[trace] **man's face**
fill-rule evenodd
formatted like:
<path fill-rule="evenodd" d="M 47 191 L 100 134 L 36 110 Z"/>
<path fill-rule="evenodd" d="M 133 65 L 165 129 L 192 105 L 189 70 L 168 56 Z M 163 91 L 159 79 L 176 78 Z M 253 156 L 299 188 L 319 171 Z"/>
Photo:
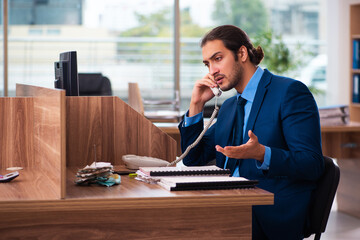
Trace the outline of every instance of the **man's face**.
<path fill-rule="evenodd" d="M 240 83 L 242 79 L 243 71 L 240 61 L 236 61 L 232 51 L 226 48 L 221 40 L 212 40 L 214 41 L 209 41 L 204 45 L 202 49 L 203 59 L 204 64 L 209 68 L 209 72 L 219 86 L 222 91 L 226 91 L 236 87 Z"/>

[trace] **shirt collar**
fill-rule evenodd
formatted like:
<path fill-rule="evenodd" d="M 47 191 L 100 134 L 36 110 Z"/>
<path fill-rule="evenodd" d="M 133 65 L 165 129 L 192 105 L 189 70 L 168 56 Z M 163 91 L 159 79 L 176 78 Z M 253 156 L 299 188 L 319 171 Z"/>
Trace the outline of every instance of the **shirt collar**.
<path fill-rule="evenodd" d="M 256 91 L 261 78 L 264 72 L 264 71 L 261 67 L 257 67 L 257 69 L 246 86 L 242 94 L 238 93 L 237 94 L 237 100 L 240 96 L 248 101 L 253 102 L 255 97 Z"/>

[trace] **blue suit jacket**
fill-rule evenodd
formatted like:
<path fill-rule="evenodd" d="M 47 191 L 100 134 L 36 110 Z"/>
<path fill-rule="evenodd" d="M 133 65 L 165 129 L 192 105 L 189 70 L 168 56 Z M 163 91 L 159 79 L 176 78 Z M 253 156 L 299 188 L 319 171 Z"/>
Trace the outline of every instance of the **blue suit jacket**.
<path fill-rule="evenodd" d="M 244 143 L 248 141 L 248 130 L 252 130 L 257 137 L 260 143 L 271 148 L 271 158 L 269 170 L 264 171 L 257 168 L 255 159 L 246 159 L 240 160 L 240 176 L 250 179 L 259 180 L 259 187 L 274 193 L 274 205 L 268 206 L 258 206 L 253 208 L 253 219 L 270 239 L 297 239 L 302 235 L 311 193 L 316 185 L 316 181 L 321 175 L 324 167 L 321 146 L 321 134 L 318 110 L 314 98 L 306 86 L 301 82 L 291 79 L 274 75 L 267 70 L 265 70 L 258 86 L 246 128 Z M 193 149 L 183 161 L 185 165 L 204 165 L 215 158 L 217 166 L 224 168 L 225 156 L 215 150 L 215 145 L 225 146 L 232 145 L 232 132 L 236 109 L 236 95 L 226 100 L 221 107 L 215 124 L 208 130 L 199 144 Z M 188 127 L 184 127 L 182 122 L 179 126 L 181 137 L 181 146 L 183 151 L 193 142 L 203 129 L 203 122 L 202 121 Z"/>

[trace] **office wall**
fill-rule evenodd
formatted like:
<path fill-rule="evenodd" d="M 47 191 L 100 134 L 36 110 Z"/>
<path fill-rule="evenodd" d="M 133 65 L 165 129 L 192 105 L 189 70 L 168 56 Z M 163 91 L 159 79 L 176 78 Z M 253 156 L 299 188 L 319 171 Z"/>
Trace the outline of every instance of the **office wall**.
<path fill-rule="evenodd" d="M 349 13 L 351 4 L 360 4 L 360 0 L 328 0 L 327 8 L 327 41 L 328 61 L 327 72 L 328 90 L 327 101 L 329 105 L 334 104 L 348 104 L 350 100 L 350 57 L 350 35 L 349 26 L 350 28 Z"/>

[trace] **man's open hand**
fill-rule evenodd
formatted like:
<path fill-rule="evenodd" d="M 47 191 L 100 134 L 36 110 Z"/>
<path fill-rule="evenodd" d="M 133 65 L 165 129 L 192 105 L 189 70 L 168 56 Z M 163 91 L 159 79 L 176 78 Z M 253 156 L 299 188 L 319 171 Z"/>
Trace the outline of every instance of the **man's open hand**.
<path fill-rule="evenodd" d="M 261 162 L 261 164 L 264 160 L 265 150 L 265 146 L 259 143 L 258 140 L 257 136 L 250 130 L 248 132 L 249 139 L 248 142 L 239 146 L 225 146 L 223 149 L 221 146 L 217 145 L 215 146 L 216 150 L 222 153 L 226 156 L 230 158 L 239 159 L 249 159 L 247 158 L 255 159 Z"/>

